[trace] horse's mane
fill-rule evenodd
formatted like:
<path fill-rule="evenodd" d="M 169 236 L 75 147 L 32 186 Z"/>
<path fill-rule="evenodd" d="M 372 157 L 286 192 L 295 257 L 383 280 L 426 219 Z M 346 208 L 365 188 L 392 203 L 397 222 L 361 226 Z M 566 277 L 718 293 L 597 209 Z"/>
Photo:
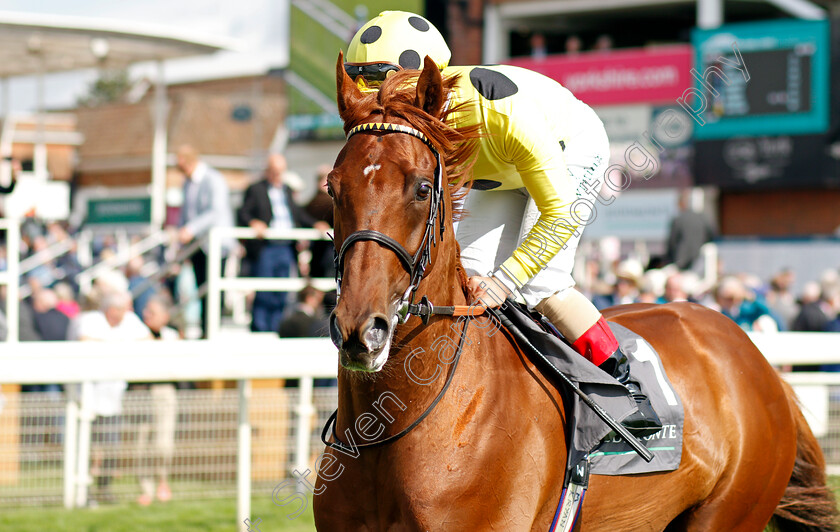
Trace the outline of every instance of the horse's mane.
<path fill-rule="evenodd" d="M 463 197 L 467 192 L 477 148 L 477 140 L 481 135 L 480 125 L 463 125 L 465 114 L 459 113 L 466 102 L 455 106 L 446 105 L 442 118 L 436 118 L 415 105 L 416 87 L 420 72 L 408 70 L 396 72 L 386 79 L 378 91 L 368 94 L 343 114 L 345 133 L 357 125 L 368 121 L 372 115 L 380 115 L 386 123 L 390 117 L 400 118 L 427 136 L 440 153 L 450 185 L 450 192 L 454 200 Z M 450 94 L 458 80 L 458 75 L 443 77 L 444 94 Z M 460 212 L 456 210 L 455 215 L 456 221 Z"/>

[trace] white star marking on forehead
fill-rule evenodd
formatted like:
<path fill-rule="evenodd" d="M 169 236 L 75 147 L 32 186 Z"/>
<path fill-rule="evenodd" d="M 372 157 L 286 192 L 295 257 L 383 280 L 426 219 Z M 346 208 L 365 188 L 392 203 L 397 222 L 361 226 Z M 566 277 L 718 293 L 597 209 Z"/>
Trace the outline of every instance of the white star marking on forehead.
<path fill-rule="evenodd" d="M 363 171 L 363 175 L 367 177 L 370 173 L 380 169 L 382 165 L 376 164 L 371 164 L 366 167 Z"/>

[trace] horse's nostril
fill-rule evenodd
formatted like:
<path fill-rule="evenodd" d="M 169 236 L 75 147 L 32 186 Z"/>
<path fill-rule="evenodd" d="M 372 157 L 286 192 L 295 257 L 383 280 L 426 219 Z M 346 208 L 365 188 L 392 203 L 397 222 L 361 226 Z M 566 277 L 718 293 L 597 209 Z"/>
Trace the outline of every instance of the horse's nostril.
<path fill-rule="evenodd" d="M 335 312 L 330 314 L 329 323 L 329 329 L 330 337 L 332 341 L 337 348 L 341 348 L 343 341 L 342 335 L 338 327 L 337 320 Z"/>
<path fill-rule="evenodd" d="M 388 339 L 389 327 L 388 321 L 383 317 L 377 316 L 372 318 L 368 322 L 369 324 L 364 333 L 363 338 L 364 343 L 370 352 L 378 351 L 385 345 Z"/>

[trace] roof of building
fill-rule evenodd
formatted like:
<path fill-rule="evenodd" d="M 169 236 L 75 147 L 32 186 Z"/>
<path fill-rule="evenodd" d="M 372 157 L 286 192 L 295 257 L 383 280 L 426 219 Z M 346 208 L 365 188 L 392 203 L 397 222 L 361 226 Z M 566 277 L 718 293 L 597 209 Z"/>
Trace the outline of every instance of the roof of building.
<path fill-rule="evenodd" d="M 0 78 L 98 67 L 121 68 L 135 62 L 166 59 L 211 53 L 220 50 L 235 48 L 235 43 L 226 39 L 190 36 L 188 31 L 165 29 L 152 25 L 137 23 L 133 21 L 118 21 L 106 19 L 0 11 Z"/>

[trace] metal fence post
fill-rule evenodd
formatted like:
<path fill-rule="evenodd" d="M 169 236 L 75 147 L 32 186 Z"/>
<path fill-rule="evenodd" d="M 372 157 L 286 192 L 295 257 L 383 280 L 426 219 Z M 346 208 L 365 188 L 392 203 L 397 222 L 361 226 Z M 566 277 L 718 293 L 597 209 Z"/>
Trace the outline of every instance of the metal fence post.
<path fill-rule="evenodd" d="M 251 506 L 251 426 L 249 416 L 249 403 L 251 395 L 251 380 L 238 380 L 239 400 L 238 450 L 237 462 L 237 513 L 238 529 L 242 532 L 250 532 L 250 528 L 245 525 L 245 520 L 250 518 Z"/>
<path fill-rule="evenodd" d="M 222 228 L 211 228 L 209 232 L 209 248 L 207 266 L 208 270 L 207 281 L 207 322 L 205 334 L 207 339 L 212 339 L 216 337 L 220 329 L 221 315 L 221 250 L 221 232 Z"/>
<path fill-rule="evenodd" d="M 66 393 L 65 421 L 63 478 L 63 503 L 65 508 L 71 509 L 75 507 L 76 488 L 78 481 L 76 474 L 79 461 L 78 446 L 79 401 L 77 385 L 65 385 Z"/>
<path fill-rule="evenodd" d="M 91 409 L 92 382 L 83 382 L 81 385 L 79 417 L 78 444 L 78 454 L 76 478 L 76 507 L 83 507 L 87 505 L 88 499 L 88 491 L 91 480 L 89 468 L 91 452 L 91 439 L 92 423 L 94 416 Z"/>
<path fill-rule="evenodd" d="M 295 460 L 295 466 L 296 470 L 302 473 L 309 467 L 310 441 L 310 437 L 312 428 L 312 415 L 314 411 L 313 400 L 313 377 L 309 376 L 304 376 L 300 378 L 299 398 L 296 409 L 298 416 L 297 422 Z"/>

